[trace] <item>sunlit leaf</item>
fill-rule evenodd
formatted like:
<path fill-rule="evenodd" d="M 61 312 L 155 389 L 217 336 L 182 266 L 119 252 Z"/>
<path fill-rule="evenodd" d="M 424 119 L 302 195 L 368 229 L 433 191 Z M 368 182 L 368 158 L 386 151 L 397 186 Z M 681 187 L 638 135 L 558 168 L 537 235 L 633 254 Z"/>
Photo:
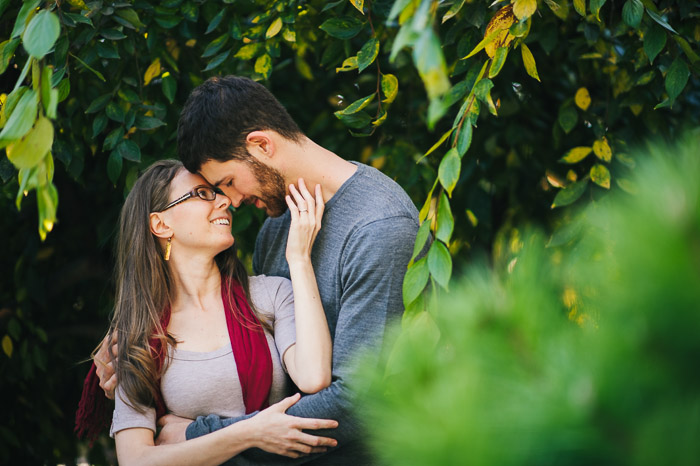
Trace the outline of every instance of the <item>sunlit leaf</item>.
<path fill-rule="evenodd" d="M 5 41 L 0 44 L 0 75 L 4 73 L 8 66 L 11 59 L 14 54 L 16 49 L 20 42 L 19 37 L 14 39 L 9 39 Z"/>
<path fill-rule="evenodd" d="M 586 0 L 573 0 L 574 8 L 575 10 L 580 16 L 585 17 L 586 15 Z"/>
<path fill-rule="evenodd" d="M 34 16 L 27 26 L 23 36 L 23 46 L 28 53 L 33 56 L 40 59 L 49 52 L 58 38 L 60 33 L 60 23 L 57 16 L 53 13 L 47 10 L 42 10 Z"/>
<path fill-rule="evenodd" d="M 456 185 L 459 178 L 461 167 L 461 159 L 456 149 L 450 149 L 443 158 L 438 169 L 438 177 L 442 185 L 451 197 L 452 192 Z"/>
<path fill-rule="evenodd" d="M 363 109 L 372 102 L 377 93 L 373 93 L 373 94 L 357 100 L 341 111 L 335 112 L 336 114 L 349 115 L 356 113 Z"/>
<path fill-rule="evenodd" d="M 0 133 L 0 146 L 5 141 L 9 141 L 21 138 L 30 131 L 37 117 L 38 103 L 39 97 L 37 92 L 31 89 L 23 93 L 9 117 L 5 126 Z"/>
<path fill-rule="evenodd" d="M 457 1 L 453 2 L 450 8 L 445 14 L 443 17 L 441 22 L 444 23 L 455 16 L 456 16 L 463 6 L 465 2 L 465 0 L 455 0 Z"/>
<path fill-rule="evenodd" d="M 530 17 L 536 12 L 537 8 L 537 0 L 515 0 L 513 4 L 513 12 L 516 17 L 521 21 Z"/>
<path fill-rule="evenodd" d="M 363 8 L 364 4 L 364 0 L 350 0 L 351 4 L 362 14 L 364 14 Z"/>
<path fill-rule="evenodd" d="M 608 168 L 601 164 L 596 164 L 591 168 L 590 173 L 591 180 L 598 185 L 609 190 L 610 186 L 611 177 Z"/>
<path fill-rule="evenodd" d="M 612 158 L 612 151 L 608 143 L 607 138 L 603 137 L 601 140 L 596 140 L 593 144 L 593 151 L 596 156 L 601 160 L 605 162 L 610 162 Z"/>
<path fill-rule="evenodd" d="M 155 58 L 144 73 L 144 86 L 147 86 L 153 79 L 161 74 L 161 64 L 159 58 Z"/>
<path fill-rule="evenodd" d="M 416 299 L 420 295 L 428 281 L 429 275 L 429 270 L 427 262 L 427 258 L 423 258 L 417 261 L 407 270 L 403 284 L 403 296 L 404 306 L 406 306 Z"/>
<path fill-rule="evenodd" d="M 580 147 L 575 147 L 569 150 L 560 160 L 560 162 L 571 164 L 577 163 L 586 158 L 593 150 L 591 147 L 586 147 L 582 146 Z"/>
<path fill-rule="evenodd" d="M 432 28 L 428 28 L 422 32 L 413 49 L 413 59 L 416 67 L 423 82 L 430 99 L 433 100 L 447 92 L 451 87 L 450 82 L 447 76 L 447 67 L 441 45 L 439 40 Z"/>
<path fill-rule="evenodd" d="M 507 47 L 499 47 L 496 52 L 495 56 L 493 58 L 489 67 L 488 76 L 490 78 L 497 76 L 505 63 L 508 54 L 509 48 Z"/>
<path fill-rule="evenodd" d="M 266 79 L 270 76 L 272 69 L 272 60 L 269 54 L 264 54 L 256 59 L 254 68 L 256 73 L 263 75 Z"/>
<path fill-rule="evenodd" d="M 282 19 L 278 17 L 271 23 L 267 30 L 265 34 L 265 39 L 269 39 L 275 36 L 281 31 L 283 24 Z"/>
<path fill-rule="evenodd" d="M 534 57 L 531 52 L 527 45 L 523 43 L 521 46 L 521 50 L 523 62 L 526 70 L 528 74 L 536 80 L 540 81 Z"/>
<path fill-rule="evenodd" d="M 580 87 L 577 91 L 574 98 L 576 106 L 578 106 L 581 110 L 586 111 L 589 107 L 591 102 L 591 98 L 588 89 L 584 87 Z"/>
<path fill-rule="evenodd" d="M 392 74 L 382 74 L 381 81 L 381 86 L 382 92 L 385 97 L 381 102 L 389 103 L 393 102 L 398 92 L 398 79 Z"/>
<path fill-rule="evenodd" d="M 602 7 L 606 2 L 606 0 L 590 0 L 589 6 L 590 8 L 591 13 L 595 16 L 598 21 L 600 21 L 600 10 Z"/>
<path fill-rule="evenodd" d="M 350 71 L 358 68 L 358 57 L 356 56 L 351 56 L 353 57 L 349 57 L 344 60 L 341 67 L 336 68 L 336 73 Z"/>
<path fill-rule="evenodd" d="M 429 270 L 436 282 L 444 288 L 447 289 L 452 272 L 452 260 L 449 251 L 443 242 L 438 240 L 433 242 L 428 254 L 428 262 Z"/>
<path fill-rule="evenodd" d="M 35 166 L 42 160 L 53 144 L 54 134 L 53 124 L 47 118 L 42 116 L 37 121 L 33 128 L 20 140 L 7 146 L 6 150 L 8 159 L 18 168 L 31 168 Z"/>

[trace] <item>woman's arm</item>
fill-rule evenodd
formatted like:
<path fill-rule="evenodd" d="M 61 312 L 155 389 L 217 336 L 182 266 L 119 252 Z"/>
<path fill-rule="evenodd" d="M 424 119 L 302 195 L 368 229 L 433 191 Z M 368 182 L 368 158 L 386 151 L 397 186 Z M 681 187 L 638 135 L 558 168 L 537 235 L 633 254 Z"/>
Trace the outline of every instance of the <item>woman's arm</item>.
<path fill-rule="evenodd" d="M 294 199 L 288 195 L 286 199 L 291 213 L 291 221 L 286 253 L 294 295 L 296 330 L 296 344 L 290 347 L 283 356 L 286 367 L 293 381 L 304 393 L 315 393 L 331 384 L 332 346 L 329 329 L 317 285 L 311 259 L 311 251 L 313 243 L 320 228 L 324 209 L 324 204 L 320 185 L 316 185 L 314 198 L 305 186 L 303 179 L 299 179 L 299 189 L 290 184 L 290 192 Z"/>
<path fill-rule="evenodd" d="M 300 418 L 284 414 L 286 410 L 299 400 L 300 396 L 296 394 L 273 405 L 254 416 L 207 435 L 181 443 L 155 445 L 153 431 L 145 428 L 131 428 L 119 431 L 115 436 L 118 460 L 120 465 L 218 465 L 249 448 L 257 447 L 269 452 L 294 458 L 307 454 L 327 451 L 327 447 L 338 445 L 334 439 L 314 436 L 303 432 L 302 430 L 337 428 L 337 421 Z"/>

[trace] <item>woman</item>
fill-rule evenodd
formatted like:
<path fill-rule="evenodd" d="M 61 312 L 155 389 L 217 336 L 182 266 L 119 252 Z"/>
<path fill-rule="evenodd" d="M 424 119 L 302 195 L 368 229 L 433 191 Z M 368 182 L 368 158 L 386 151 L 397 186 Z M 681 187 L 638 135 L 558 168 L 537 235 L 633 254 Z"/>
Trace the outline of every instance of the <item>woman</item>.
<path fill-rule="evenodd" d="M 285 392 L 284 368 L 301 391 L 312 393 L 330 385 L 331 341 L 310 260 L 311 247 L 322 222 L 323 202 L 319 186 L 313 198 L 301 182 L 299 190 L 292 186 L 287 201 L 292 217 L 286 253 L 293 282 L 277 277 L 247 277 L 244 267 L 237 258 L 230 229 L 230 200 L 208 185 L 202 177 L 188 172 L 179 161 L 167 160 L 155 163 L 137 180 L 122 208 L 117 249 L 117 290 L 110 334 L 117 334 L 116 374 L 119 381 L 111 432 L 115 437 L 119 464 L 218 464 L 252 446 L 290 456 L 322 450 L 336 441 L 302 433 L 301 428 L 333 428 L 338 424 L 331 420 L 302 420 L 308 424 L 291 423 L 283 412 L 299 398 L 293 396 L 265 410 L 269 403 L 279 402 Z M 175 445 L 155 446 L 156 418 L 167 411 L 188 418 L 213 413 L 229 417 L 265 409 L 260 414 L 208 436 Z M 291 429 L 300 441 L 285 441 Z"/>

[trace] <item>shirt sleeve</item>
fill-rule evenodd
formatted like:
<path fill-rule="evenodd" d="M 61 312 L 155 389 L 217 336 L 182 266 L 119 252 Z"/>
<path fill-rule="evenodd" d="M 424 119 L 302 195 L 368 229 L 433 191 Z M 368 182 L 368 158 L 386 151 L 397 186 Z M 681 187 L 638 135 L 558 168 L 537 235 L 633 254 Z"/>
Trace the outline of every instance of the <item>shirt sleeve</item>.
<path fill-rule="evenodd" d="M 353 377 L 353 363 L 361 352 L 365 357 L 365 364 L 375 364 L 388 325 L 403 313 L 402 283 L 411 254 L 418 226 L 415 220 L 407 217 L 395 217 L 377 221 L 361 228 L 353 235 L 343 251 L 341 269 L 343 291 L 334 340 L 333 357 L 333 380 L 330 386 L 314 394 L 305 396 L 286 412 L 290 415 L 309 418 L 334 419 L 340 421 L 337 429 L 314 431 L 315 434 L 337 438 L 340 447 L 360 438 L 361 430 L 361 420 L 354 416 L 352 387 Z M 222 419 L 209 416 L 199 418 L 187 428 L 187 438 L 193 438 L 232 424 L 241 419 Z M 245 454 L 234 458 L 232 464 L 298 464 L 315 459 L 317 455 L 306 457 L 292 463 L 276 455 L 256 455 L 256 462 L 246 462 Z"/>
<path fill-rule="evenodd" d="M 280 356 L 282 365 L 285 371 L 284 354 L 286 350 L 296 342 L 295 313 L 293 291 L 291 281 L 286 278 L 260 275 L 251 280 L 251 295 L 257 309 L 273 322 L 273 328 L 275 345 Z"/>
<path fill-rule="evenodd" d="M 156 414 L 154 408 L 147 408 L 143 414 L 125 402 L 126 396 L 118 385 L 115 396 L 115 407 L 113 415 L 112 424 L 110 430 L 110 436 L 113 437 L 119 431 L 131 428 L 144 428 L 152 430 L 155 435 L 156 429 Z"/>

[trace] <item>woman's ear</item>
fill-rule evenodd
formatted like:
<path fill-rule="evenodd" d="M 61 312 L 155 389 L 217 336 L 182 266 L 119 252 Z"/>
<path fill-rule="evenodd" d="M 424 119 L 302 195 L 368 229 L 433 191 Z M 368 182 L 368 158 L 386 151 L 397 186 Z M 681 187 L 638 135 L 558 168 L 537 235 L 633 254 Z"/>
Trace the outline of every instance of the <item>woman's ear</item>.
<path fill-rule="evenodd" d="M 246 147 L 249 153 L 259 159 L 272 158 L 275 152 L 275 144 L 269 132 L 265 131 L 253 131 L 246 136 Z"/>
<path fill-rule="evenodd" d="M 165 215 L 161 212 L 152 212 L 149 217 L 149 222 L 150 230 L 155 237 L 164 238 L 168 238 L 174 235 L 171 227 L 166 223 Z"/>

